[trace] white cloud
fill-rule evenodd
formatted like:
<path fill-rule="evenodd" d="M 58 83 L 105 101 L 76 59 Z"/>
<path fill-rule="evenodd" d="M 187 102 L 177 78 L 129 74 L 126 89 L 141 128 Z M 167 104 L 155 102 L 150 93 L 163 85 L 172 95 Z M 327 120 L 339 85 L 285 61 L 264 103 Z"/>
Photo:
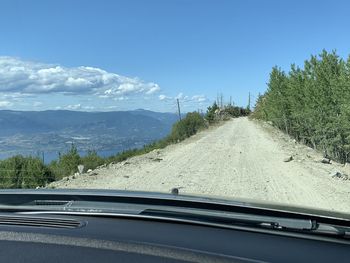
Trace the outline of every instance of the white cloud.
<path fill-rule="evenodd" d="M 34 107 L 38 107 L 43 105 L 43 103 L 38 101 L 35 101 L 33 104 Z"/>
<path fill-rule="evenodd" d="M 96 107 L 92 106 L 84 106 L 80 104 L 71 104 L 73 105 L 68 105 L 63 107 L 59 106 L 55 107 L 56 110 L 62 110 L 62 109 L 66 110 L 77 111 L 79 110 L 92 111 L 96 109 Z"/>
<path fill-rule="evenodd" d="M 123 96 L 119 97 L 116 97 L 112 100 L 118 101 L 122 101 L 127 100 L 130 98 Z"/>
<path fill-rule="evenodd" d="M 185 95 L 181 92 L 175 97 L 175 99 L 184 100 L 189 100 L 189 96 Z"/>
<path fill-rule="evenodd" d="M 191 97 L 187 95 L 184 95 L 181 91 L 178 95 L 173 98 L 174 97 L 165 96 L 167 95 L 162 94 L 158 96 L 159 100 L 164 101 L 175 99 L 179 99 L 182 102 L 189 103 L 193 102 L 194 103 L 200 103 L 205 102 L 208 100 L 205 95 L 194 95 Z"/>
<path fill-rule="evenodd" d="M 88 80 L 87 80 L 83 78 L 77 77 L 79 78 L 67 77 L 69 78 L 65 81 L 65 85 L 67 86 L 71 86 L 74 87 L 74 86 L 78 87 L 81 86 L 85 86 L 87 87 L 93 85 L 93 83 Z"/>
<path fill-rule="evenodd" d="M 153 87 L 152 87 L 145 93 L 148 94 L 153 94 L 159 91 L 160 91 L 160 87 L 156 84 L 152 83 Z"/>
<path fill-rule="evenodd" d="M 82 108 L 81 104 L 76 104 L 72 105 L 67 105 L 65 108 L 65 109 L 70 110 L 78 110 Z"/>
<path fill-rule="evenodd" d="M 108 72 L 98 68 L 84 66 L 68 68 L 57 65 L 53 65 L 36 62 L 26 61 L 17 58 L 0 56 L 0 92 L 28 94 L 56 93 L 71 94 L 93 94 L 104 97 L 113 97 L 123 95 L 140 94 L 153 94 L 160 91 L 160 87 L 154 82 L 147 83 L 142 81 L 137 78 L 131 78 Z"/>
<path fill-rule="evenodd" d="M 14 104 L 12 102 L 8 101 L 0 101 L 0 107 L 3 108 L 10 107 Z"/>
<path fill-rule="evenodd" d="M 130 79 L 124 83 L 122 83 L 119 85 L 106 89 L 100 97 L 105 97 L 105 98 L 123 95 L 138 94 L 142 93 L 145 94 L 153 94 L 159 91 L 160 89 L 158 85 L 154 83 L 145 83 L 141 82 L 137 79 Z"/>
<path fill-rule="evenodd" d="M 161 100 L 161 101 L 173 99 L 172 97 L 167 96 L 163 94 L 162 94 L 158 96 L 159 100 Z"/>
<path fill-rule="evenodd" d="M 183 99 L 184 98 L 184 94 L 181 92 L 174 98 L 179 99 Z"/>
<path fill-rule="evenodd" d="M 186 92 L 181 92 L 169 95 L 165 91 L 161 93 L 159 85 L 153 82 L 146 82 L 136 78 L 131 78 L 108 72 L 99 68 L 84 66 L 70 68 L 59 65 L 27 61 L 12 57 L 0 57 L 0 108 L 11 108 L 14 104 L 17 109 L 48 109 L 52 108 L 74 110 L 105 110 L 137 108 L 145 108 L 146 105 L 152 105 L 152 109 L 165 109 L 176 107 L 176 99 L 180 100 L 181 106 L 196 109 L 199 107 L 205 107 L 208 101 L 205 95 L 191 95 Z M 107 107 L 114 101 L 116 105 L 110 108 Z M 102 98 L 105 99 L 101 105 Z"/>
<path fill-rule="evenodd" d="M 17 92 L 12 93 L 8 93 L 0 92 L 0 99 L 15 101 L 21 101 L 26 98 L 32 97 L 32 95 L 28 94 L 24 94 Z"/>
<path fill-rule="evenodd" d="M 93 106 L 85 106 L 81 108 L 85 109 L 83 110 L 91 111 L 95 109 L 95 107 Z"/>
<path fill-rule="evenodd" d="M 205 95 L 195 95 L 193 96 L 192 96 L 191 100 L 194 101 L 199 102 L 203 102 L 207 101 L 207 99 Z"/>
<path fill-rule="evenodd" d="M 114 105 L 110 106 L 105 107 L 108 109 L 115 109 L 120 108 L 118 106 Z"/>

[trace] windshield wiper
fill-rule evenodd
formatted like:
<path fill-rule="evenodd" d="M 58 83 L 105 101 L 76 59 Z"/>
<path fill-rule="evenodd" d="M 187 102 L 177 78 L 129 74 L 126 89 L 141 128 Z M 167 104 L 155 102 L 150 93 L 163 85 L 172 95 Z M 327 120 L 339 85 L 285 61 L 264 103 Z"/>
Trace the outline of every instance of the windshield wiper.
<path fill-rule="evenodd" d="M 162 217 L 168 217 L 182 219 L 188 219 L 211 223 L 230 225 L 252 226 L 276 229 L 303 230 L 312 230 L 316 229 L 316 222 L 312 220 L 308 219 L 298 219 L 278 217 L 264 216 L 248 214 L 234 213 L 217 212 L 211 211 L 194 210 L 188 211 L 188 209 L 173 209 L 169 210 L 151 209 L 147 209 L 142 212 L 143 215 L 148 215 Z"/>
<path fill-rule="evenodd" d="M 341 226 L 327 224 L 321 223 L 319 225 L 318 223 L 316 229 L 313 230 L 312 233 L 323 235 L 336 236 L 345 238 L 350 239 L 350 228 Z"/>
<path fill-rule="evenodd" d="M 227 213 L 208 211 L 198 211 L 194 210 L 189 212 L 183 209 L 160 210 L 158 209 L 146 209 L 141 214 L 162 217 L 169 217 L 181 219 L 189 219 L 203 222 L 223 225 L 228 226 L 241 226 L 265 228 L 276 230 L 297 232 L 302 233 L 333 236 L 346 238 L 350 238 L 350 227 L 346 227 L 318 222 L 316 219 L 300 219 L 284 217 L 264 216 L 251 214 L 231 213 Z"/>

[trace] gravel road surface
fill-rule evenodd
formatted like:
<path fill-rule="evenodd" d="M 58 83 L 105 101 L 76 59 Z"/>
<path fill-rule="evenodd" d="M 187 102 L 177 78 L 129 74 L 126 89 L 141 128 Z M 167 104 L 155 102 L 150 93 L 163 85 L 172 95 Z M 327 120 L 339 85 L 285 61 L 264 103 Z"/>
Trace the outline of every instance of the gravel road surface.
<path fill-rule="evenodd" d="M 99 168 L 89 173 L 67 177 L 60 181 L 52 183 L 49 187 L 64 188 L 93 188 L 155 191 L 169 193 L 173 187 L 179 188 L 180 193 L 191 194 L 212 195 L 233 198 L 244 198 L 262 200 L 334 210 L 350 212 L 350 182 L 347 178 L 350 168 L 337 163 L 325 164 L 321 163 L 322 156 L 310 148 L 299 144 L 271 126 L 263 122 L 252 121 L 247 118 L 238 118 L 226 122 L 219 126 L 208 129 L 180 143 L 144 155 L 131 158 L 123 162 Z M 285 162 L 292 155 L 293 160 Z"/>

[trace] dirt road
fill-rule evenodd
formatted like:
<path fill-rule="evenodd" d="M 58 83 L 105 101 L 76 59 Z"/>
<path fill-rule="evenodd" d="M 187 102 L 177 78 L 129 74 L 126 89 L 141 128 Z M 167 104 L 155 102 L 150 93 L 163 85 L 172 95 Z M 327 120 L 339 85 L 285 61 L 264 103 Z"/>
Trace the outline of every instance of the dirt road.
<path fill-rule="evenodd" d="M 263 200 L 349 212 L 350 208 L 350 180 L 330 176 L 336 172 L 347 173 L 346 168 L 337 163 L 327 164 L 320 163 L 321 156 L 310 148 L 296 143 L 285 135 L 266 124 L 251 121 L 246 118 L 238 118 L 227 122 L 221 126 L 202 132 L 183 142 L 145 155 L 132 158 L 122 163 L 112 164 L 89 173 L 67 178 L 51 185 L 58 188 L 94 188 L 140 190 L 163 192 L 169 192 L 171 188 L 176 187 L 180 188 L 180 193 L 212 195 L 234 198 L 236 197 Z M 289 162 L 283 162 L 287 156 L 293 156 L 293 160 Z"/>

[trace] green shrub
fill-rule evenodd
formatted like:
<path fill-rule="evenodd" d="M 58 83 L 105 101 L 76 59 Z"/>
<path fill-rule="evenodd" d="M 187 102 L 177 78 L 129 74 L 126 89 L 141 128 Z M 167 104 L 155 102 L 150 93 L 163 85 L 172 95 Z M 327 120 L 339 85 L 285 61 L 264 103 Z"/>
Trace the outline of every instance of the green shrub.
<path fill-rule="evenodd" d="M 98 155 L 96 151 L 90 150 L 87 154 L 86 156 L 80 158 L 80 162 L 83 166 L 84 164 L 84 171 L 86 171 L 90 169 L 94 169 L 99 166 L 105 163 L 105 162 L 104 158 L 103 158 Z"/>
<path fill-rule="evenodd" d="M 81 165 L 81 159 L 76 146 L 73 143 L 71 147 L 65 154 L 60 154 L 59 159 L 59 164 L 62 170 L 66 171 L 67 175 L 73 174 L 74 173 L 78 171 L 77 167 L 80 163 Z"/>
<path fill-rule="evenodd" d="M 60 152 L 58 161 L 52 161 L 49 166 L 50 171 L 53 173 L 56 180 L 62 179 L 63 177 L 71 175 L 78 171 L 78 165 L 81 164 L 81 158 L 75 145 L 73 144 L 72 143 L 71 147 L 66 153 L 62 154 Z"/>
<path fill-rule="evenodd" d="M 21 155 L 17 155 L 2 161 L 0 161 L 0 188 L 34 188 L 38 186 L 43 186 L 55 179 L 51 172 L 44 164 L 40 158 L 36 157 L 24 157 Z"/>
<path fill-rule="evenodd" d="M 234 118 L 242 116 L 247 116 L 251 113 L 248 107 L 246 108 L 241 107 L 232 105 L 231 104 L 225 105 L 221 110 L 218 106 L 216 102 L 214 102 L 212 106 L 208 107 L 207 112 L 205 116 L 205 119 L 211 124 L 217 121 L 230 119 L 230 117 Z"/>
<path fill-rule="evenodd" d="M 210 122 L 208 123 L 213 123 L 215 120 L 215 111 L 219 109 L 219 108 L 216 102 L 215 101 L 211 107 L 210 105 L 207 109 L 207 112 L 205 116 L 205 119 Z"/>
<path fill-rule="evenodd" d="M 250 110 L 247 108 L 240 107 L 231 105 L 227 105 L 223 110 L 223 113 L 227 113 L 229 116 L 234 118 L 242 116 L 248 116 L 250 114 Z"/>
<path fill-rule="evenodd" d="M 200 130 L 206 127 L 204 118 L 197 112 L 191 112 L 193 113 L 188 113 L 185 118 L 178 122 L 174 124 L 170 135 L 168 139 L 169 140 L 173 142 L 181 141 L 195 134 Z"/>
<path fill-rule="evenodd" d="M 57 160 L 52 160 L 48 166 L 48 168 L 54 177 L 54 181 L 59 180 L 66 176 L 66 171 L 62 170 L 62 169 L 59 164 L 59 161 Z"/>

